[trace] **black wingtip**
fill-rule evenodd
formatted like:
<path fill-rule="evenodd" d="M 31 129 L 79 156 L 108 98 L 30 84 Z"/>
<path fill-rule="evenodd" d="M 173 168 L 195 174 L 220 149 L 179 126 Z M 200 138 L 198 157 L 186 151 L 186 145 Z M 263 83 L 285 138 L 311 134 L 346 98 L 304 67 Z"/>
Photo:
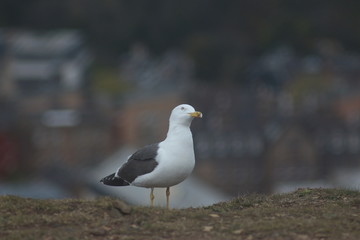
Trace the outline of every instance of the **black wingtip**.
<path fill-rule="evenodd" d="M 106 185 L 113 186 L 125 186 L 129 185 L 129 183 L 120 178 L 116 176 L 115 177 L 115 173 L 111 174 L 110 175 L 105 177 L 100 180 L 100 182 Z"/>

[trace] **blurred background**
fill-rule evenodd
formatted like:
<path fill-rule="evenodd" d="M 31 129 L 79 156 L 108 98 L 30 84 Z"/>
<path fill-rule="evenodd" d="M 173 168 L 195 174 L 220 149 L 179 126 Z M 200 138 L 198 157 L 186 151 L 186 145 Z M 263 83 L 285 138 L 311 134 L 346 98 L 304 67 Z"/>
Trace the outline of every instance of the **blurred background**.
<path fill-rule="evenodd" d="M 161 140 L 166 136 L 169 113 L 179 103 L 189 103 L 204 114 L 204 119 L 194 120 L 192 125 L 197 161 L 193 177 L 174 189 L 175 203 L 178 207 L 204 205 L 246 193 L 270 193 L 290 191 L 298 187 L 335 187 L 360 189 L 360 2 L 356 0 L 340 1 L 335 0 L 301 1 L 269 0 L 218 1 L 214 0 L 152 1 L 98 0 L 1 0 L 0 5 L 0 193 L 39 198 L 58 198 L 71 197 L 92 198 L 103 195 L 115 195 L 135 204 L 147 203 L 148 190 L 131 188 L 113 188 L 99 184 L 99 179 L 115 171 L 131 152 L 138 147 Z M 165 198 L 162 191 L 156 199 Z"/>

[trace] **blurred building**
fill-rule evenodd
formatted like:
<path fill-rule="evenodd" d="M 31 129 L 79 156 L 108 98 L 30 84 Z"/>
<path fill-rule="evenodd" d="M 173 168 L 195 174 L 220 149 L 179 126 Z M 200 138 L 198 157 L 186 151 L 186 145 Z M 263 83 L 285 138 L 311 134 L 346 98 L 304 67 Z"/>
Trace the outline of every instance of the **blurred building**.
<path fill-rule="evenodd" d="M 199 175 L 221 188 L 234 195 L 245 192 L 267 192 L 280 191 L 288 186 L 304 186 L 311 183 L 322 182 L 322 186 L 338 186 L 333 177 L 340 171 L 347 172 L 343 169 L 360 169 L 360 110 L 358 102 L 360 94 L 359 78 L 360 74 L 360 56 L 354 56 L 342 51 L 329 55 L 322 52 L 310 56 L 298 57 L 290 48 L 281 48 L 258 58 L 249 70 L 248 79 L 249 85 L 234 85 L 229 86 L 207 85 L 197 86 L 203 91 L 192 91 L 188 96 L 191 102 L 195 102 L 205 114 L 201 124 L 194 125 L 196 153 L 198 161 L 196 170 Z"/>
<path fill-rule="evenodd" d="M 35 114 L 50 108 L 58 107 L 57 104 L 64 108 L 78 108 L 82 105 L 81 92 L 86 83 L 88 69 L 91 61 L 91 56 L 85 46 L 82 38 L 79 32 L 70 31 L 35 32 L 29 31 L 11 31 L 5 33 L 5 56 L 1 80 L 1 96 L 17 101 L 19 107 L 23 111 L 30 114 Z"/>
<path fill-rule="evenodd" d="M 47 174 L 47 177 L 60 177 L 53 171 L 65 171 L 62 177 L 66 176 L 66 172 L 72 166 L 87 165 L 98 161 L 110 152 L 111 144 L 110 137 L 112 128 L 110 115 L 103 114 L 99 108 L 93 102 L 89 93 L 89 70 L 92 61 L 92 57 L 80 32 L 71 30 L 39 31 L 4 30 L 0 36 L 0 81 L 1 119 L 8 124 L 6 128 L 17 149 L 19 163 L 13 172 L 20 172 L 31 175 L 33 169 Z M 5 148 L 9 150 L 15 147 L 9 147 L 11 141 L 3 139 L 0 143 L 0 151 Z M 5 161 L 4 154 L 0 154 L 0 162 Z"/>

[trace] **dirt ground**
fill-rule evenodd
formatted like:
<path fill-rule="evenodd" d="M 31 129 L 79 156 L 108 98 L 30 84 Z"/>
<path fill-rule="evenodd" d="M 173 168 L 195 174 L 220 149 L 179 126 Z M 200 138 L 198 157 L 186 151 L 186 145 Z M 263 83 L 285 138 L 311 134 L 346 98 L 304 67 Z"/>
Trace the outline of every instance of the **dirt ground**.
<path fill-rule="evenodd" d="M 46 240 L 65 239 L 190 239 L 245 239 L 249 240 L 262 239 L 294 239 L 298 240 L 317 239 L 337 239 L 360 239 L 360 192 L 340 189 L 300 189 L 289 194 L 267 195 L 247 195 L 225 202 L 202 208 L 175 209 L 171 210 L 155 207 L 131 207 L 117 199 L 107 197 L 94 200 L 68 199 L 62 200 L 41 200 L 7 196 L 0 197 L 0 239 L 42 239 Z"/>

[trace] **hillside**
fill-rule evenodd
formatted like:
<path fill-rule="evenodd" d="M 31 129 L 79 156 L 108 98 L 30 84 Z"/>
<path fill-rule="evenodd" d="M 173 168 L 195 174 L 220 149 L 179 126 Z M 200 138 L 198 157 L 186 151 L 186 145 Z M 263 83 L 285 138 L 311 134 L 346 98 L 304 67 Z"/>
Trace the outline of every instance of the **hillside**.
<path fill-rule="evenodd" d="M 42 239 L 46 240 L 61 239 L 249 239 L 296 239 L 300 240 L 315 239 L 360 239 L 360 192 L 347 190 L 331 189 L 300 189 L 289 194 L 265 195 L 249 195 L 240 197 L 228 202 L 216 204 L 209 207 L 169 210 L 161 208 L 139 207 L 130 207 L 116 199 L 105 197 L 93 201 L 76 199 L 54 200 L 40 200 L 23 198 L 12 196 L 0 196 L 0 239 Z"/>

